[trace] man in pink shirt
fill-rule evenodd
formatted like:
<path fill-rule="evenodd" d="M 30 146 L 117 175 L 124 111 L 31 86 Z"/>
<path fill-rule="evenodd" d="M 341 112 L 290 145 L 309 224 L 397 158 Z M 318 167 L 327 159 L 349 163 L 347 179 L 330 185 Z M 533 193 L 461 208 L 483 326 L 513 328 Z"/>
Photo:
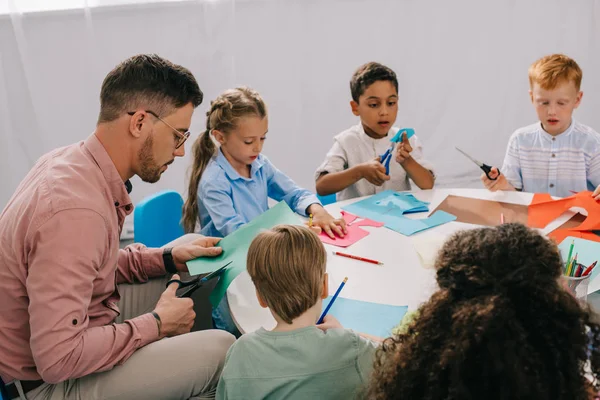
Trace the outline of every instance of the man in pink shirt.
<path fill-rule="evenodd" d="M 36 399 L 162 399 L 213 398 L 226 353 L 235 338 L 224 331 L 211 330 L 189 333 L 195 317 L 192 300 L 175 297 L 176 284 L 164 290 L 157 303 L 146 306 L 150 311 L 117 324 L 119 293 L 116 284 L 140 282 L 172 272 L 186 271 L 185 261 L 197 257 L 218 255 L 217 239 L 203 238 L 167 249 L 150 249 L 138 244 L 119 250 L 119 238 L 125 217 L 133 211 L 129 179 L 135 175 L 147 182 L 156 182 L 176 157 L 182 157 L 193 111 L 202 102 L 202 93 L 193 75 L 186 69 L 154 55 L 137 55 L 123 62 L 107 75 L 101 88 L 99 120 L 95 132 L 84 141 L 51 152 L 41 157 L 19 186 L 0 216 L 0 375 L 9 398 Z"/>

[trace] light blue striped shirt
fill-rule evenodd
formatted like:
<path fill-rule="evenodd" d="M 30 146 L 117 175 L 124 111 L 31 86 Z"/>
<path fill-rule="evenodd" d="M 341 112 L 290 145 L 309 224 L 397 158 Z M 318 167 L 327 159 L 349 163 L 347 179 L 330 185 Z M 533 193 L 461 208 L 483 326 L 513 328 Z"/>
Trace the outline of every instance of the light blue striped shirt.
<path fill-rule="evenodd" d="M 198 192 L 199 211 L 202 235 L 220 237 L 226 236 L 268 210 L 268 197 L 278 201 L 284 200 L 296 213 L 306 216 L 306 210 L 311 204 L 320 203 L 316 196 L 309 191 L 301 188 L 287 176 L 276 168 L 265 156 L 260 155 L 252 162 L 250 178 L 242 177 L 231 165 L 219 149 L 217 156 L 210 162 L 202 176 Z"/>
<path fill-rule="evenodd" d="M 566 197 L 571 196 L 570 190 L 578 192 L 589 190 L 593 191 L 600 183 L 600 135 L 589 127 L 573 120 L 569 128 L 563 133 L 554 137 L 543 130 L 540 122 L 521 128 L 514 132 L 509 141 L 503 166 L 501 172 L 514 187 L 526 192 L 543 193 L 548 193 L 553 196 Z"/>

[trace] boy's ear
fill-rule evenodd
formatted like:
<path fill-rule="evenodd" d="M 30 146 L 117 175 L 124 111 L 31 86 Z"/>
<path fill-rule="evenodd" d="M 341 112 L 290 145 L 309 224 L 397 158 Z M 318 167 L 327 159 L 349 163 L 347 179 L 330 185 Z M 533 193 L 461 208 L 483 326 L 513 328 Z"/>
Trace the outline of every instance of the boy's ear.
<path fill-rule="evenodd" d="M 579 93 L 578 93 L 575 105 L 574 109 L 575 108 L 576 108 L 580 105 L 582 97 L 583 97 L 583 91 L 579 91 Z"/>
<path fill-rule="evenodd" d="M 529 94 L 531 102 L 533 103 L 533 94 L 532 90 L 529 90 Z"/>
<path fill-rule="evenodd" d="M 329 294 L 328 287 L 328 275 L 326 272 L 324 275 L 324 278 L 322 292 L 321 298 L 324 299 L 326 299 L 327 298 Z"/>
<path fill-rule="evenodd" d="M 255 293 L 258 300 L 259 304 L 262 308 L 268 308 L 268 306 L 267 304 L 261 296 L 256 288 L 255 289 Z"/>
<path fill-rule="evenodd" d="M 352 111 L 352 112 L 355 116 L 359 116 L 358 107 L 358 103 L 353 100 L 350 103 Z"/>
<path fill-rule="evenodd" d="M 224 134 L 218 130 L 213 129 L 212 132 L 212 133 L 215 138 L 221 145 L 224 144 L 225 140 Z"/>

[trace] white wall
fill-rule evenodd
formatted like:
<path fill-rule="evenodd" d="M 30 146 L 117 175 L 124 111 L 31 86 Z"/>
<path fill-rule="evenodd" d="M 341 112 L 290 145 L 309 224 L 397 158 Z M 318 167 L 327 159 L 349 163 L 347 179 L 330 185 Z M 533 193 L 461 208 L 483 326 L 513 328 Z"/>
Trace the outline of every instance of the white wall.
<path fill-rule="evenodd" d="M 526 1 L 436 0 L 270 0 L 189 1 L 5 16 L 0 16 L 0 209 L 4 206 L 21 179 L 43 152 L 84 139 L 94 130 L 99 105 L 98 96 L 102 78 L 120 61 L 136 53 L 155 52 L 189 68 L 196 76 L 207 98 L 194 115 L 192 132 L 202 132 L 208 102 L 226 88 L 245 83 L 261 92 L 270 107 L 270 131 L 264 151 L 277 166 L 305 187 L 314 188 L 313 173 L 331 145 L 333 136 L 356 122 L 349 109 L 349 78 L 357 66 L 372 59 L 391 66 L 399 76 L 400 108 L 397 125 L 415 128 L 425 145 L 426 154 L 437 166 L 438 184 L 446 186 L 475 186 L 480 172 L 452 149 L 456 145 L 486 162 L 500 165 L 508 138 L 514 129 L 536 121 L 528 96 L 527 67 L 542 55 L 561 51 L 575 58 L 584 70 L 584 99 L 575 117 L 600 130 L 600 27 L 600 0 L 530 0 Z M 188 155 L 171 166 L 159 183 L 151 185 L 135 180 L 132 196 L 135 203 L 154 191 L 171 188 L 185 193 L 185 174 L 190 162 Z"/>

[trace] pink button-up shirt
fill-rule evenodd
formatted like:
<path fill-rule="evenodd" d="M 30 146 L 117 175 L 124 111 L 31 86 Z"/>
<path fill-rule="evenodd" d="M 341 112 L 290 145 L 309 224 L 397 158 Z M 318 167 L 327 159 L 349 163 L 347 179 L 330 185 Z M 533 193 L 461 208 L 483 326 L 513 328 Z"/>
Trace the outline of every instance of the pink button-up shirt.
<path fill-rule="evenodd" d="M 43 156 L 23 180 L 0 216 L 0 376 L 6 384 L 14 379 L 27 380 L 42 379 L 51 384 L 109 369 L 124 362 L 139 348 L 158 339 L 157 323 L 151 314 L 145 314 L 119 324 L 112 323 L 119 313 L 117 283 L 138 281 L 145 282 L 150 277 L 165 275 L 165 270 L 160 249 L 148 249 L 138 244 L 119 250 L 119 239 L 125 216 L 134 210 L 125 186 L 108 154 L 96 136 L 92 135 L 86 141 L 56 150 Z"/>

